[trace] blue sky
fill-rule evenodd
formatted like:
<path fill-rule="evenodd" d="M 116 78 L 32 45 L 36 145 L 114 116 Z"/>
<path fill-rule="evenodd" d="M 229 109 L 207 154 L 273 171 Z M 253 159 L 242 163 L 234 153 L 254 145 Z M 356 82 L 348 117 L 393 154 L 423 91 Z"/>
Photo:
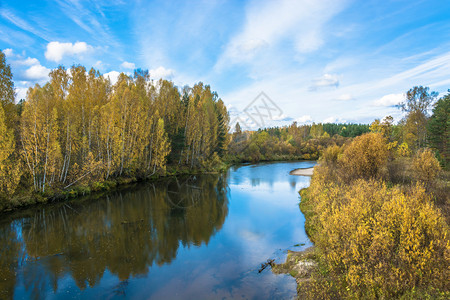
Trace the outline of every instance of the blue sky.
<path fill-rule="evenodd" d="M 225 102 L 233 118 L 239 116 L 245 120 L 244 108 L 263 91 L 282 111 L 266 122 L 265 126 L 288 124 L 295 120 L 300 123 L 321 122 L 369 122 L 390 114 L 398 121 L 402 113 L 393 106 L 402 100 L 406 91 L 417 84 L 427 86 L 443 95 L 450 87 L 450 1 L 402 1 L 301 0 L 257 1 L 124 1 L 119 0 L 97 1 L 67 0 L 45 1 L 0 1 L 0 46 L 12 67 L 18 99 L 25 97 L 26 89 L 36 83 L 46 83 L 49 70 L 61 64 L 67 67 L 77 64 L 95 68 L 113 80 L 119 72 L 132 72 L 135 67 L 149 69 L 152 79 L 164 78 L 172 80 L 179 86 L 192 85 L 199 81 L 209 84 Z"/>

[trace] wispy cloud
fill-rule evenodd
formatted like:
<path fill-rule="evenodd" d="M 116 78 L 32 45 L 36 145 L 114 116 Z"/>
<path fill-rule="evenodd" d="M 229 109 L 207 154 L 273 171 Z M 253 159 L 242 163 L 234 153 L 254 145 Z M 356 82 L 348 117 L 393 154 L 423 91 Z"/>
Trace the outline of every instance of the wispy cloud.
<path fill-rule="evenodd" d="M 345 7 L 347 1 L 307 1 L 309 0 L 297 1 L 284 0 L 280 1 L 254 1 L 249 4 L 246 9 L 246 20 L 243 29 L 236 35 L 231 40 L 226 46 L 224 51 L 216 64 L 216 68 L 220 69 L 228 67 L 232 64 L 252 62 L 260 52 L 264 52 L 276 49 L 279 44 L 287 40 L 290 42 L 285 45 L 292 44 L 298 53 L 306 53 L 314 51 L 318 49 L 324 44 L 323 29 L 324 24 Z"/>
<path fill-rule="evenodd" d="M 49 39 L 46 33 L 45 33 L 33 26 L 23 19 L 18 16 L 12 11 L 4 8 L 0 8 L 0 16 L 5 19 L 7 20 L 19 28 L 36 36 L 44 40 L 48 41 Z"/>
<path fill-rule="evenodd" d="M 116 52 L 119 52 L 122 48 L 122 44 L 117 39 L 111 31 L 110 27 L 108 26 L 109 22 L 102 10 L 100 4 L 101 2 L 95 1 L 86 5 L 83 4 L 82 1 L 72 0 L 57 0 L 57 2 L 60 7 L 62 12 L 71 20 L 81 28 L 91 35 L 92 38 L 103 45 L 113 47 Z M 119 3 L 113 3 L 117 5 Z"/>

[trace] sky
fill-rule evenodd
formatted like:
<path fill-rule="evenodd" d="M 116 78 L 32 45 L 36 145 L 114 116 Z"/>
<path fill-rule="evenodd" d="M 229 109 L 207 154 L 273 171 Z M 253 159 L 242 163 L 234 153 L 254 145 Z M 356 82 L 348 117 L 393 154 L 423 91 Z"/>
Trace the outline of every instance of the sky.
<path fill-rule="evenodd" d="M 229 110 L 232 124 L 238 120 L 250 128 L 287 125 L 296 120 L 299 124 L 334 122 L 371 123 L 374 119 L 392 115 L 397 122 L 403 115 L 395 105 L 404 100 L 405 92 L 414 86 L 424 85 L 444 96 L 450 87 L 450 1 L 444 0 L 417 1 L 413 0 L 332 0 L 186 1 L 58 0 L 52 1 L 0 0 L 0 47 L 12 69 L 16 91 L 16 100 L 25 98 L 27 89 L 37 83 L 45 85 L 50 70 L 64 64 L 66 68 L 80 64 L 88 69 L 94 67 L 114 82 L 121 71 L 131 75 L 135 68 L 148 69 L 152 79 L 171 79 L 178 87 L 191 86 L 200 81 L 211 86 L 223 100 Z M 255 107 L 266 108 L 265 118 L 251 118 Z"/>

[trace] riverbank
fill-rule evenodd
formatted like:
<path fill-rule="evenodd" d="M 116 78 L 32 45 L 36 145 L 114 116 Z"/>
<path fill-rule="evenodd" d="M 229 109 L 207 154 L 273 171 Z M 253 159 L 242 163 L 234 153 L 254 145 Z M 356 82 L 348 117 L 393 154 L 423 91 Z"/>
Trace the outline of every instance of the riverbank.
<path fill-rule="evenodd" d="M 188 167 L 168 166 L 165 173 L 151 176 L 152 177 L 140 177 L 124 176 L 113 178 L 107 180 L 88 183 L 79 183 L 72 186 L 69 189 L 55 188 L 45 193 L 35 192 L 31 190 L 27 190 L 23 189 L 7 200 L 0 201 L 0 214 L 20 209 L 25 209 L 35 205 L 40 205 L 48 203 L 59 202 L 95 194 L 103 194 L 128 185 L 140 182 L 161 180 L 160 179 L 176 176 L 208 174 L 214 174 L 224 172 L 233 165 L 244 165 L 247 163 L 234 163 L 231 161 L 225 161 L 209 169 L 201 168 L 192 169 Z M 290 175 L 311 176 L 313 168 L 302 168 L 291 171 Z M 298 170 L 298 173 L 292 174 L 291 173 Z M 272 161 L 263 161 L 267 163 Z M 275 160 L 274 162 L 279 162 Z"/>
<path fill-rule="evenodd" d="M 163 174 L 154 175 L 149 177 L 140 177 L 124 176 L 112 178 L 106 180 L 87 183 L 80 183 L 72 186 L 68 189 L 55 188 L 45 193 L 36 192 L 31 190 L 23 190 L 19 191 L 7 201 L 0 201 L 0 214 L 14 211 L 28 208 L 37 205 L 44 205 L 50 203 L 61 202 L 91 195 L 102 195 L 109 192 L 123 187 L 125 188 L 130 185 L 136 183 L 157 181 L 166 178 L 177 176 L 184 176 L 206 174 L 217 174 L 225 171 L 230 167 L 229 163 L 223 162 L 208 170 L 199 168 L 193 169 L 186 167 L 182 168 L 173 166 L 173 167 L 168 166 L 166 172 Z"/>

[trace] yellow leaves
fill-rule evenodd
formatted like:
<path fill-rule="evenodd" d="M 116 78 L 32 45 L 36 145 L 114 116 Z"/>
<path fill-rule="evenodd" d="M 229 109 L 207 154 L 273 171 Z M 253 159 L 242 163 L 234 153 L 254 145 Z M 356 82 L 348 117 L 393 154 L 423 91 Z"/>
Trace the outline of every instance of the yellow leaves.
<path fill-rule="evenodd" d="M 21 126 L 21 133 L 23 150 L 23 154 L 29 170 L 33 178 L 34 190 L 45 192 L 46 186 L 51 185 L 56 180 L 57 176 L 56 172 L 59 168 L 58 164 L 61 164 L 61 155 L 60 146 L 58 142 L 58 126 L 57 122 L 58 116 L 56 107 L 56 103 L 51 96 L 51 89 L 48 83 L 44 87 L 36 86 L 29 90 L 22 115 Z"/>
<path fill-rule="evenodd" d="M 396 141 L 394 141 L 387 144 L 387 149 L 390 151 L 394 150 L 397 146 L 398 144 L 398 142 Z"/>
<path fill-rule="evenodd" d="M 439 162 L 435 157 L 433 152 L 429 148 L 425 148 L 417 153 L 413 160 L 413 168 L 416 174 L 416 178 L 428 185 L 439 173 L 441 169 Z"/>
<path fill-rule="evenodd" d="M 163 119 L 160 118 L 158 121 L 156 131 L 155 143 L 156 143 L 154 154 L 154 166 L 162 170 L 165 170 L 165 161 L 168 154 L 169 156 L 170 150 L 170 146 L 167 135 L 164 129 L 164 123 Z"/>
<path fill-rule="evenodd" d="M 356 297 L 365 296 L 371 298 L 376 296 L 367 296 L 370 291 L 379 290 L 375 294 L 393 297 L 416 286 L 426 287 L 430 284 L 437 288 L 442 288 L 445 284 L 445 279 L 449 274 L 448 266 L 450 249 L 448 235 L 448 226 L 440 213 L 431 202 L 430 197 L 421 185 L 417 185 L 407 194 L 396 188 L 388 189 L 384 183 L 376 180 L 357 180 L 345 185 L 339 185 L 328 182 L 326 166 L 319 166 L 316 170 L 308 190 L 308 202 L 314 213 L 312 220 L 316 229 L 312 238 L 319 249 L 324 252 L 325 261 L 332 275 L 342 279 L 349 288 L 349 295 Z"/>
<path fill-rule="evenodd" d="M 7 128 L 6 120 L 5 116 L 4 111 L 0 104 L 0 198 L 3 196 L 9 196 L 13 194 L 16 189 L 20 179 L 21 174 L 20 165 L 21 164 L 16 162 L 16 157 L 14 157 L 15 144 L 13 130 Z"/>
<path fill-rule="evenodd" d="M 399 145 L 396 152 L 398 156 L 403 157 L 409 157 L 411 154 L 411 150 L 409 148 L 408 144 L 405 142 L 404 142 L 400 145 Z"/>
<path fill-rule="evenodd" d="M 340 160 L 344 172 L 344 176 L 348 180 L 356 178 L 369 178 L 380 177 L 382 168 L 386 165 L 388 155 L 388 151 L 385 139 L 380 133 L 368 133 L 361 136 L 357 137 L 345 148 Z"/>
<path fill-rule="evenodd" d="M 4 161 L 9 157 L 14 150 L 14 139 L 13 132 L 12 130 L 7 128 L 6 119 L 3 107 L 0 104 L 0 167 L 2 166 Z"/>

